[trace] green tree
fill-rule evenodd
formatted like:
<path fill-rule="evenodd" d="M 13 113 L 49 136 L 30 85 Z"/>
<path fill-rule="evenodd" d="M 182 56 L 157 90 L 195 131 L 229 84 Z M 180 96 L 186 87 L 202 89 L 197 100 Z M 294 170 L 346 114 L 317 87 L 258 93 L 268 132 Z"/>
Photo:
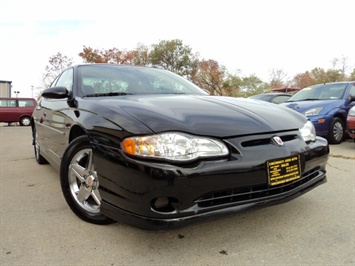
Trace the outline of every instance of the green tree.
<path fill-rule="evenodd" d="M 345 76 L 343 71 L 339 69 L 330 69 L 326 71 L 326 76 L 327 82 L 332 82 L 343 81 L 345 80 Z"/>
<path fill-rule="evenodd" d="M 315 84 L 321 83 L 325 83 L 328 82 L 328 78 L 325 70 L 322 68 L 317 67 L 317 68 L 312 69 L 310 72 L 311 76 L 315 82 Z"/>
<path fill-rule="evenodd" d="M 254 75 L 253 75 L 242 77 L 235 75 L 229 75 L 228 79 L 225 81 L 223 85 L 225 89 L 228 93 L 226 93 L 227 95 L 237 97 L 248 97 L 257 94 L 264 93 L 270 91 L 269 85 L 261 80 L 261 79 Z"/>
<path fill-rule="evenodd" d="M 228 76 L 223 83 L 223 90 L 224 90 L 226 95 L 234 97 L 241 97 L 242 95 L 241 89 L 242 85 L 242 79 L 240 76 L 232 74 L 228 74 Z"/>
<path fill-rule="evenodd" d="M 355 67 L 352 72 L 350 74 L 348 78 L 349 81 L 355 81 Z"/>
<path fill-rule="evenodd" d="M 315 68 L 310 71 L 310 73 L 312 78 L 314 79 L 315 83 L 315 84 L 326 83 L 332 82 L 341 81 L 343 80 L 343 76 L 341 72 L 341 71 L 333 69 L 328 70 L 326 71 L 322 68 Z"/>
<path fill-rule="evenodd" d="M 193 63 L 191 59 L 193 57 L 192 50 L 189 46 L 183 44 L 182 40 L 174 39 L 176 40 L 165 41 L 167 40 L 160 41 L 160 44 L 152 45 L 152 49 L 150 53 L 150 61 L 153 66 L 162 68 L 173 72 L 177 74 L 185 77 L 189 76 L 193 68 Z"/>
<path fill-rule="evenodd" d="M 244 77 L 242 78 L 241 89 L 241 95 L 244 97 L 248 97 L 257 94 L 264 93 L 269 91 L 269 86 L 259 78 L 258 77 L 254 75 L 249 75 L 251 76 Z"/>
<path fill-rule="evenodd" d="M 150 51 L 148 47 L 142 44 L 138 44 L 136 48 L 133 51 L 134 56 L 133 61 L 133 63 L 134 65 L 147 66 L 151 65 L 149 55 Z"/>

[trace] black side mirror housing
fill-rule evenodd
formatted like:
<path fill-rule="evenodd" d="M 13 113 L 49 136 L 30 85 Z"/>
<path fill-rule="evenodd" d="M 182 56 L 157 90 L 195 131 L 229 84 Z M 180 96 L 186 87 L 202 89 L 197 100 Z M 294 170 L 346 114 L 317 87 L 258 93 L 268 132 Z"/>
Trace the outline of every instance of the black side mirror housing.
<path fill-rule="evenodd" d="M 57 86 L 59 87 L 52 87 L 45 89 L 42 93 L 42 97 L 46 98 L 47 99 L 64 99 L 70 97 L 69 91 L 65 88 L 67 87 Z"/>

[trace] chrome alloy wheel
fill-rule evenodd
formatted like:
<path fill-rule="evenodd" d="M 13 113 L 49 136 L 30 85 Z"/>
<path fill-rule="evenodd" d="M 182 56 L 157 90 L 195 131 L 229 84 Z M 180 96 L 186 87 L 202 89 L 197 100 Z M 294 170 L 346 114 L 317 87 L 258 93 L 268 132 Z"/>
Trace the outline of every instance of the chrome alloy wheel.
<path fill-rule="evenodd" d="M 338 121 L 334 123 L 333 130 L 333 135 L 335 140 L 337 141 L 341 141 L 343 137 L 344 131 L 344 130 L 343 126 L 341 122 Z"/>
<path fill-rule="evenodd" d="M 20 124 L 22 126 L 30 126 L 31 122 L 30 118 L 28 117 L 23 117 L 22 119 L 21 117 Z"/>
<path fill-rule="evenodd" d="M 82 149 L 74 155 L 69 166 L 68 179 L 70 191 L 72 195 L 74 200 L 86 211 L 92 213 L 100 213 L 101 197 L 98 190 L 99 184 L 97 173 L 94 168 L 94 165 L 92 157 L 92 149 Z"/>

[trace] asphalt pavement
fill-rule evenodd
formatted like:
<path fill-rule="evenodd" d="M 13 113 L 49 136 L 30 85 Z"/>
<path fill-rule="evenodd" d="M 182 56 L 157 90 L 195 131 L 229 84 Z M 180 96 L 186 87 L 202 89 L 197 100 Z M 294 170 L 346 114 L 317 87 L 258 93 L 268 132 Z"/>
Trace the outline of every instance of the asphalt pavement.
<path fill-rule="evenodd" d="M 328 182 L 304 195 L 285 204 L 244 212 L 194 224 L 178 229 L 166 231 L 146 231 L 118 223 L 106 226 L 93 225 L 82 221 L 73 214 L 67 205 L 61 193 L 58 173 L 49 165 L 39 165 L 35 162 L 31 140 L 31 132 L 29 127 L 0 125 L 0 265 L 355 265 L 355 143 L 346 141 L 339 145 L 330 145 L 331 154 L 327 167 Z"/>

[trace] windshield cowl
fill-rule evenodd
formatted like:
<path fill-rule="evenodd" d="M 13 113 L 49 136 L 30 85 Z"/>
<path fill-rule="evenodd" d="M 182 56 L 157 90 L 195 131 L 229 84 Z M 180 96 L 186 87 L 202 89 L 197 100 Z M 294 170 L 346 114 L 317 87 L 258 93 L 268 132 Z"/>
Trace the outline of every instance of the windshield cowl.
<path fill-rule="evenodd" d="M 85 95 L 84 97 L 100 97 L 115 96 L 134 95 L 130 93 L 118 92 L 110 92 L 108 93 L 98 93 Z"/>
<path fill-rule="evenodd" d="M 321 99 L 313 98 L 305 98 L 305 99 L 291 100 L 292 101 L 288 100 L 287 102 L 292 102 L 307 101 L 316 101 Z"/>

